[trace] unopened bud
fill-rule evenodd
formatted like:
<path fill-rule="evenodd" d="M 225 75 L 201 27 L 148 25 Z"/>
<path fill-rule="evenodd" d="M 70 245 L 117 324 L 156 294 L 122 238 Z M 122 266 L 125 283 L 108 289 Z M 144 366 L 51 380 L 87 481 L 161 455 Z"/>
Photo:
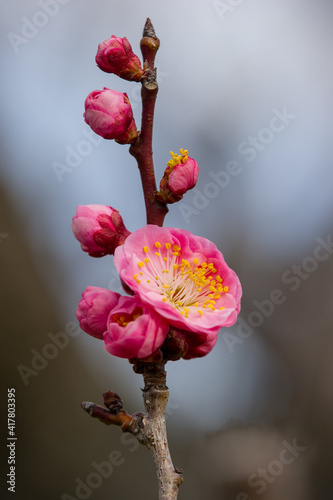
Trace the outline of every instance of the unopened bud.
<path fill-rule="evenodd" d="M 138 134 L 133 116 L 132 108 L 130 102 L 126 93 L 123 93 L 105 88 L 102 90 L 96 90 L 90 93 L 86 99 L 85 104 L 85 110 L 84 117 L 85 121 L 95 133 L 106 139 L 114 139 L 121 144 L 127 144 L 136 142 Z"/>
<path fill-rule="evenodd" d="M 113 73 L 122 78 L 131 81 L 133 80 L 139 82 L 143 74 L 143 70 L 138 56 L 133 53 L 132 48 L 126 37 L 120 38 L 113 35 L 111 38 L 99 44 L 96 58 L 96 62 L 100 69 L 108 73 Z"/>
<path fill-rule="evenodd" d="M 80 324 L 81 329 L 90 335 L 101 340 L 103 339 L 103 335 L 107 328 L 107 323 L 108 317 L 113 308 L 117 305 L 120 296 L 118 293 L 102 288 L 89 286 L 82 294 L 82 298 L 79 303 L 76 313 L 76 316 Z"/>
<path fill-rule="evenodd" d="M 101 257 L 108 254 L 114 254 L 115 249 L 122 244 L 130 233 L 126 228 L 118 211 L 109 206 L 101 205 L 87 205 L 85 206 L 78 206 L 76 214 L 73 218 L 72 224 L 72 228 L 75 238 L 80 242 L 82 250 L 86 252 L 93 257 Z"/>

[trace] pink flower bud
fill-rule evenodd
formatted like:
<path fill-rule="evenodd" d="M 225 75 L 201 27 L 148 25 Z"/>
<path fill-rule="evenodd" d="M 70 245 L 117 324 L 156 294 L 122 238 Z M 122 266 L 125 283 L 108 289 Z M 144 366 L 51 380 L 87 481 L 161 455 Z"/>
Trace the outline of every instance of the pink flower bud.
<path fill-rule="evenodd" d="M 80 242 L 82 250 L 86 252 L 93 257 L 101 257 L 108 254 L 113 254 L 117 246 L 123 244 L 125 240 L 130 233 L 125 227 L 122 218 L 117 210 L 105 205 L 88 205 L 77 207 L 76 215 L 72 219 L 72 228 L 75 238 Z"/>
<path fill-rule="evenodd" d="M 102 288 L 89 286 L 82 294 L 82 298 L 79 303 L 78 308 L 76 312 L 76 316 L 80 324 L 81 329 L 92 336 L 99 339 L 103 339 L 103 335 L 107 328 L 107 320 L 110 313 L 117 304 L 120 296 L 119 294 Z"/>
<path fill-rule="evenodd" d="M 96 62 L 100 69 L 108 73 L 113 73 L 126 80 L 140 81 L 143 74 L 143 70 L 139 58 L 133 53 L 132 48 L 126 37 L 120 38 L 113 35 L 111 38 L 99 44 L 96 58 Z"/>
<path fill-rule="evenodd" d="M 114 139 L 119 143 L 126 144 L 135 142 L 138 134 L 133 116 L 132 108 L 129 100 L 127 94 L 105 88 L 102 90 L 95 90 L 89 94 L 85 101 L 85 110 L 84 117 L 85 121 L 95 133 L 106 139 Z"/>
<path fill-rule="evenodd" d="M 165 203 L 173 203 L 180 200 L 185 193 L 196 185 L 199 169 L 196 161 L 188 156 L 188 151 L 186 150 L 180 149 L 180 155 L 170 152 L 172 158 L 168 163 L 162 179 L 160 183 L 160 191 L 156 196 L 159 201 L 163 201 Z"/>
<path fill-rule="evenodd" d="M 119 299 L 118 305 L 113 309 L 108 318 L 108 325 L 107 330 L 104 334 L 105 349 L 111 354 L 119 357 L 131 359 L 136 358 L 146 358 L 156 351 L 162 344 L 167 335 L 169 328 L 168 321 L 163 318 L 152 309 L 141 301 L 137 296 L 127 297 L 124 296 Z"/>
<path fill-rule="evenodd" d="M 167 359 L 176 360 L 181 357 L 184 359 L 191 359 L 207 355 L 212 349 L 216 343 L 218 336 L 218 332 L 210 333 L 200 333 L 194 334 L 188 331 L 175 328 L 171 328 L 167 340 L 163 346 L 164 357 Z"/>

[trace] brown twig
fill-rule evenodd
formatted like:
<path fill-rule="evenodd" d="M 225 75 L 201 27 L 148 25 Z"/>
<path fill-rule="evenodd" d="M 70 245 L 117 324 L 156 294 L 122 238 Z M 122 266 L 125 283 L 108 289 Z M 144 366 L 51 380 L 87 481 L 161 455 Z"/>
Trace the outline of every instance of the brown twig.
<path fill-rule="evenodd" d="M 166 429 L 165 414 L 169 393 L 166 383 L 165 361 L 160 363 L 140 363 L 140 368 L 136 370 L 143 374 L 145 385 L 143 392 L 143 396 L 146 413 L 138 413 L 130 415 L 122 409 L 122 402 L 119 396 L 110 391 L 104 395 L 104 403 L 107 409 L 93 403 L 82 403 L 81 407 L 92 416 L 107 424 L 120 425 L 123 432 L 130 432 L 137 438 L 139 442 L 147 447 L 152 455 L 159 483 L 159 500 L 176 500 L 178 495 L 178 488 L 183 481 L 182 470 L 174 468 L 171 458 L 168 445 Z"/>
<path fill-rule="evenodd" d="M 155 55 L 159 47 L 159 40 L 156 36 L 151 20 L 147 19 L 140 44 L 144 62 L 145 73 L 141 81 L 142 85 L 141 93 L 142 101 L 142 112 L 141 129 L 139 137 L 136 143 L 132 144 L 129 151 L 137 160 L 141 178 L 147 215 L 147 223 L 162 226 L 168 209 L 166 204 L 157 200 L 155 196 L 156 190 L 156 184 L 153 160 L 152 142 L 154 111 L 158 87 L 156 79 L 156 68 L 154 68 Z"/>

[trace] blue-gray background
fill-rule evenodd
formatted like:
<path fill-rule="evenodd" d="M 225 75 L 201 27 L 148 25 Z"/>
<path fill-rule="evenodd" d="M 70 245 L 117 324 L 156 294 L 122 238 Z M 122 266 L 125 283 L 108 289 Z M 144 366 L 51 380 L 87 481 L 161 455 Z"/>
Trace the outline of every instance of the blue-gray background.
<path fill-rule="evenodd" d="M 204 359 L 173 363 L 168 368 L 168 382 L 174 411 L 169 420 L 170 433 L 184 440 L 200 440 L 231 425 L 268 424 L 289 420 L 290 413 L 311 407 L 309 380 L 331 365 L 327 352 L 332 346 L 331 290 L 332 258 L 314 263 L 313 256 L 320 237 L 326 242 L 332 232 L 333 200 L 332 191 L 332 3 L 309 0 L 184 1 L 154 2 L 73 0 L 53 2 L 15 0 L 1 7 L 1 132 L 2 158 L 1 183 L 17 220 L 19 233 L 32 259 L 31 266 L 43 284 L 61 325 L 75 319 L 74 313 L 82 291 L 90 284 L 121 291 L 111 258 L 92 259 L 82 252 L 71 232 L 71 220 L 78 204 L 101 203 L 119 209 L 129 230 L 134 231 L 146 222 L 137 167 L 126 146 L 97 139 L 83 120 L 83 104 L 88 92 L 106 86 L 129 94 L 138 128 L 140 123 L 140 85 L 123 81 L 100 71 L 94 61 L 97 45 L 111 35 L 126 36 L 137 54 L 145 17 L 151 18 L 162 44 L 156 58 L 159 86 L 154 133 L 154 158 L 158 183 L 169 158 L 169 151 L 185 147 L 199 164 L 200 174 L 196 190 L 186 194 L 182 202 L 171 206 L 165 225 L 184 228 L 214 241 L 240 277 L 244 291 L 242 317 L 245 322 L 251 313 L 278 288 L 285 298 L 247 339 L 237 336 L 236 326 L 228 330 L 229 338 L 222 335 L 212 353 Z M 72 357 L 84 366 L 85 376 L 93 380 L 100 392 L 120 386 L 137 410 L 141 406 L 140 379 L 124 360 L 109 357 L 99 342 L 82 333 L 71 341 Z M 31 366 L 31 349 L 41 350 L 48 341 L 46 329 L 38 332 L 30 325 L 24 333 L 26 346 L 19 358 L 12 347 L 8 355 L 23 399 L 37 377 L 32 375 L 27 388 L 17 376 L 17 365 Z M 8 251 L 13 234 L 3 222 L 0 253 Z M 320 377 L 324 395 L 316 402 L 317 412 L 327 399 L 330 371 Z M 302 266 L 297 290 L 287 278 L 295 276 L 294 265 Z M 87 453 L 82 478 L 87 476 L 93 457 Z M 257 148 L 248 151 L 249 136 L 259 138 Z M 235 176 L 226 176 L 231 161 L 238 164 Z M 101 489 L 95 489 L 91 498 L 104 498 Z M 26 277 L 22 274 L 14 277 L 17 287 Z M 272 122 L 274 116 L 284 113 L 284 121 Z M 63 353 L 51 362 L 60 367 Z M 71 485 L 80 472 L 73 467 Z M 61 490 L 70 492 L 70 477 Z M 63 384 L 72 383 L 64 371 Z M 46 380 L 47 368 L 37 376 Z M 277 132 L 271 123 L 283 125 Z"/>

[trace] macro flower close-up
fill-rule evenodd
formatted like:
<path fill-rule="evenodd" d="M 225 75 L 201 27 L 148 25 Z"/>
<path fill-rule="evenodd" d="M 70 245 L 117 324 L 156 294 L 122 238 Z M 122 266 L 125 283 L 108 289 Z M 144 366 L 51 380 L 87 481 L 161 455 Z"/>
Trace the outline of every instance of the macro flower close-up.
<path fill-rule="evenodd" d="M 208 333 L 216 333 L 220 328 L 233 325 L 236 321 L 240 308 L 240 301 L 242 292 L 239 280 L 235 272 L 228 267 L 221 253 L 213 243 L 206 239 L 192 234 L 184 229 L 165 228 L 152 225 L 148 225 L 130 234 L 124 243 L 115 250 L 114 262 L 122 280 L 136 293 L 140 296 L 141 300 L 152 307 L 172 325 L 179 328 L 195 332 Z"/>

